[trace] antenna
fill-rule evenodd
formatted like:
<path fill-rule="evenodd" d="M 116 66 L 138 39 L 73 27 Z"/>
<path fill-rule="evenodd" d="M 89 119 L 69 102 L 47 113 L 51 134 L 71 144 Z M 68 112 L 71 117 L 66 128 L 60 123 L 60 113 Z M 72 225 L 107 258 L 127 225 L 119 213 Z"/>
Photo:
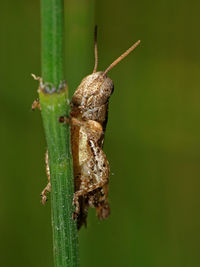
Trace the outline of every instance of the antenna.
<path fill-rule="evenodd" d="M 93 73 L 95 73 L 97 71 L 98 63 L 98 55 L 97 40 L 97 25 L 95 25 L 94 34 L 94 48 L 95 62 Z"/>
<path fill-rule="evenodd" d="M 127 50 L 112 63 L 104 72 L 103 75 L 104 76 L 116 65 L 122 60 L 131 52 L 139 45 L 141 41 L 139 40 L 135 43 Z"/>

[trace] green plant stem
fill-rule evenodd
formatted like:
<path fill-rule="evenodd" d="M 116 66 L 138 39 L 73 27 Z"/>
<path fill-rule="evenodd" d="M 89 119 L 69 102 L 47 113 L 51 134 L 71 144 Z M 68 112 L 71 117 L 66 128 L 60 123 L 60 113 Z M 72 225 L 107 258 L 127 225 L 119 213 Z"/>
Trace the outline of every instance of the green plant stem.
<path fill-rule="evenodd" d="M 42 77 L 44 82 L 52 83 L 54 85 L 58 88 L 59 84 L 63 79 L 63 22 L 64 18 L 63 17 L 63 0 L 41 0 L 41 8 L 42 26 L 41 30 L 42 34 L 42 55 L 41 53 L 42 60 Z"/>
<path fill-rule="evenodd" d="M 76 223 L 72 218 L 73 208 L 72 204 L 74 188 L 73 185 L 72 157 L 70 149 L 70 132 L 69 125 L 60 123 L 59 116 L 68 116 L 69 110 L 68 99 L 68 93 L 63 82 L 63 0 L 41 0 L 42 32 L 42 75 L 43 83 L 40 85 L 39 94 L 41 109 L 47 144 L 49 159 L 51 186 L 51 199 L 53 242 L 54 259 L 56 267 L 77 267 L 79 261 L 78 256 L 77 233 Z"/>

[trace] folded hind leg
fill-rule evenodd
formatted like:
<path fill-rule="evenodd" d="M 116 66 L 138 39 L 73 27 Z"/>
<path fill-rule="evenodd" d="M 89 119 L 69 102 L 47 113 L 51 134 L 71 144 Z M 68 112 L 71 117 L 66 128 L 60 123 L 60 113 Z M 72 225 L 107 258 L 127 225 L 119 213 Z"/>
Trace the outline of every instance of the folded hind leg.
<path fill-rule="evenodd" d="M 51 191 L 50 175 L 49 163 L 48 158 L 48 150 L 47 150 L 45 155 L 46 171 L 47 176 L 48 180 L 48 184 L 47 185 L 41 193 L 41 195 L 42 201 L 41 199 L 43 206 L 46 203 L 47 199 L 47 193 Z"/>
<path fill-rule="evenodd" d="M 80 190 L 79 190 L 74 193 L 73 203 L 75 206 L 75 210 L 73 216 L 73 217 L 75 220 L 78 216 L 80 212 L 80 208 L 79 199 L 80 197 L 86 195 L 91 192 L 101 188 L 108 182 L 108 178 L 106 175 L 105 177 L 101 177 L 101 180 L 93 184 L 90 184 L 88 181 L 88 177 L 85 178 L 87 179 L 83 179 L 82 177 L 82 181 L 81 185 Z"/>

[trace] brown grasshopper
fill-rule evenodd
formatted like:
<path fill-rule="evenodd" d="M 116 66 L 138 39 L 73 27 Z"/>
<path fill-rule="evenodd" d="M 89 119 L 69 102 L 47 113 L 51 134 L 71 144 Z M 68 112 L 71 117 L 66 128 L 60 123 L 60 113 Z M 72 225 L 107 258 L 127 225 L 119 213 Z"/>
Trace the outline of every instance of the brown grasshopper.
<path fill-rule="evenodd" d="M 106 75 L 108 71 L 135 49 L 140 42 L 139 40 L 117 59 L 103 72 L 97 72 L 98 59 L 97 40 L 97 28 L 95 28 L 95 64 L 93 73 L 85 77 L 80 84 L 72 97 L 70 118 L 71 124 L 71 142 L 74 166 L 74 172 L 75 190 L 73 202 L 75 206 L 74 218 L 78 218 L 78 226 L 80 227 L 86 220 L 89 206 L 94 207 L 100 220 L 107 218 L 109 216 L 110 210 L 108 200 L 108 185 L 110 169 L 109 168 L 109 163 L 104 152 L 102 151 L 108 115 L 108 102 L 114 88 L 112 80 Z"/>
<path fill-rule="evenodd" d="M 83 79 L 72 97 L 71 106 L 70 119 L 62 117 L 60 118 L 60 122 L 70 122 L 71 128 L 71 145 L 73 158 L 74 176 L 74 183 L 75 191 L 73 199 L 73 203 L 75 207 L 73 218 L 77 219 L 78 227 L 79 229 L 82 224 L 86 224 L 86 220 L 88 212 L 88 208 L 92 207 L 96 208 L 97 215 L 100 220 L 107 218 L 110 214 L 110 210 L 108 200 L 108 186 L 110 169 L 108 161 L 105 154 L 102 150 L 108 115 L 108 105 L 109 99 L 114 89 L 113 82 L 107 75 L 108 71 L 109 71 L 139 45 L 140 39 L 118 58 L 104 71 L 97 72 L 98 61 L 97 38 L 97 27 L 95 27 L 95 43 L 94 47 L 95 57 L 95 64 L 93 73 L 87 76 Z M 49 179 L 49 183 L 42 193 L 42 202 L 45 203 L 47 191 L 50 191 L 50 181 L 48 163 L 48 155 L 46 156 L 47 168 L 47 172 Z"/>

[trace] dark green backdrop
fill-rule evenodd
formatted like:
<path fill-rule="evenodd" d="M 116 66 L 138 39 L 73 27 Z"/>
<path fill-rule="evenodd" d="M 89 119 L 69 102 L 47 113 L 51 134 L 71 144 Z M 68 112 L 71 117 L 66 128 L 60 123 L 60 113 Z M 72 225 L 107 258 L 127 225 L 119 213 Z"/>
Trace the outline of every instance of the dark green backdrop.
<path fill-rule="evenodd" d="M 200 217 L 199 213 L 200 203 L 200 182 L 199 178 L 200 168 L 200 58 L 199 15 L 200 1 L 175 0 L 152 1 L 130 0 L 117 1 L 100 0 L 96 6 L 96 21 L 99 26 L 99 53 L 100 69 L 105 69 L 111 61 L 138 39 L 143 40 L 139 48 L 108 74 L 115 82 L 115 91 L 111 100 L 105 146 L 105 150 L 109 159 L 112 173 L 110 181 L 110 200 L 112 212 L 110 218 L 104 222 L 98 221 L 93 210 L 90 211 L 87 229 L 80 230 L 80 254 L 82 267 L 122 266 L 133 267 L 200 267 L 199 245 L 200 241 Z M 40 12 L 39 1 L 2 1 L 0 11 L 0 129 L 1 161 L 0 180 L 0 263 L 2 267 L 25 266 L 34 267 L 53 266 L 50 215 L 50 202 L 44 208 L 40 203 L 40 192 L 46 183 L 44 160 L 46 146 L 39 112 L 31 113 L 31 103 L 36 97 L 37 83 L 31 78 L 30 73 L 40 74 Z M 93 61 L 82 71 L 74 55 L 74 63 L 66 63 L 69 75 L 71 68 L 77 69 L 76 83 L 66 75 L 70 85 L 71 94 L 82 77 L 92 71 Z M 91 45 L 93 36 L 91 29 Z"/>

